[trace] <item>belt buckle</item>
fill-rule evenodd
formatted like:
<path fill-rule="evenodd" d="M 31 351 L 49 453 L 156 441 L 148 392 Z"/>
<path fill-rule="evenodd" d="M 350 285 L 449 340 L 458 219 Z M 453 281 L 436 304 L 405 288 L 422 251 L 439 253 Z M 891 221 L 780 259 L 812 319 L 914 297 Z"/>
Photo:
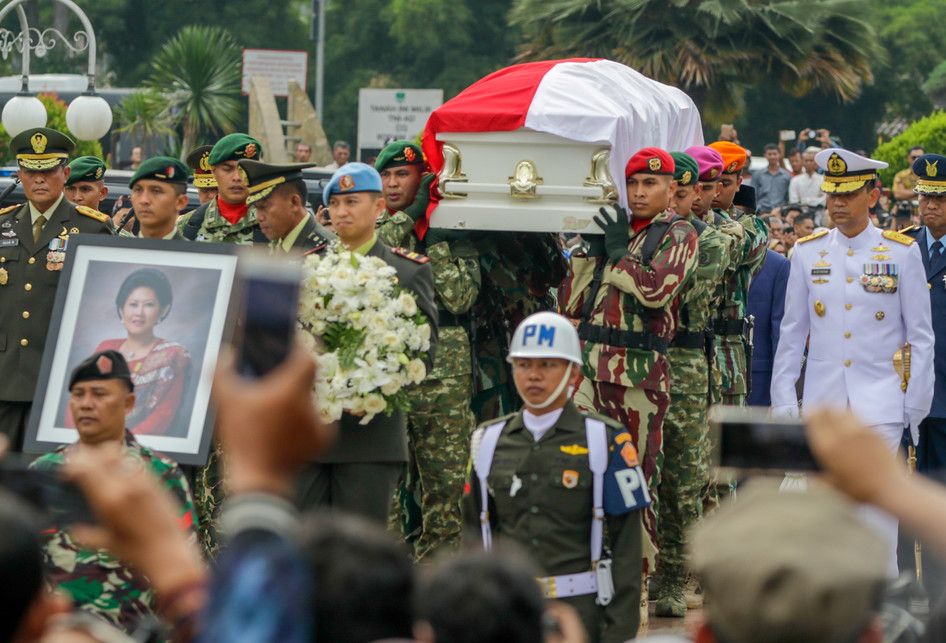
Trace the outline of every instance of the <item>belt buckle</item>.
<path fill-rule="evenodd" d="M 544 595 L 547 598 L 553 599 L 557 598 L 557 590 L 555 576 L 549 576 L 547 577 L 540 577 L 538 580 Z"/>

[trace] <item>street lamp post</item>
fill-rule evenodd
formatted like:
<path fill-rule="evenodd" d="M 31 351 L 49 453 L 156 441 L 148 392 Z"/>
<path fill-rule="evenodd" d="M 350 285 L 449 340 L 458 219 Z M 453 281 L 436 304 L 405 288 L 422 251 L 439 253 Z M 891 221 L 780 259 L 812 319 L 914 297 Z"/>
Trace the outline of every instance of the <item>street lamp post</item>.
<path fill-rule="evenodd" d="M 45 107 L 29 90 L 30 60 L 31 52 L 40 58 L 59 41 L 73 53 L 88 51 L 87 90 L 71 102 L 66 113 L 67 128 L 80 140 L 96 140 L 108 133 L 112 123 L 112 111 L 107 102 L 95 93 L 96 40 L 92 26 L 86 15 L 73 0 L 53 0 L 73 11 L 82 24 L 82 30 L 75 32 L 70 38 L 53 28 L 47 28 L 41 31 L 29 25 L 23 5 L 28 2 L 40 0 L 11 0 L 0 9 L 0 23 L 15 8 L 20 24 L 20 31 L 17 35 L 5 28 L 0 28 L 0 54 L 5 60 L 15 46 L 22 54 L 22 90 L 4 106 L 0 119 L 9 135 L 13 136 L 26 129 L 45 126 L 47 119 Z"/>

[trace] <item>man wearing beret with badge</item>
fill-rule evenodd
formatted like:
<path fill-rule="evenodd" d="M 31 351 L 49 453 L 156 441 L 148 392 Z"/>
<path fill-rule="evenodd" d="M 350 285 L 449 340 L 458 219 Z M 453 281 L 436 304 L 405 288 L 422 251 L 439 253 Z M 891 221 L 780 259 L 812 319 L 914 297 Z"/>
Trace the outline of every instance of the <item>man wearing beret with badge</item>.
<path fill-rule="evenodd" d="M 934 378 L 930 296 L 922 256 L 924 250 L 909 236 L 893 231 L 882 231 L 870 224 L 869 211 L 880 197 L 876 185 L 877 171 L 888 165 L 837 147 L 819 151 L 815 160 L 824 173 L 822 189 L 827 195 L 827 210 L 836 227 L 799 239 L 792 257 L 779 343 L 774 361 L 771 388 L 772 411 L 775 415 L 796 417 L 799 413 L 796 389 L 807 339 L 808 350 L 802 405 L 805 410 L 821 405 L 847 407 L 884 439 L 891 451 L 898 450 L 905 425 L 910 428 L 915 443 L 920 423 L 928 416 L 933 396 Z M 888 571 L 896 576 L 897 520 L 876 510 L 864 509 L 864 519 L 888 541 Z"/>
<path fill-rule="evenodd" d="M 132 205 L 140 228 L 138 237 L 157 239 L 185 239 L 176 226 L 179 213 L 187 207 L 188 201 L 186 192 L 189 171 L 187 166 L 178 159 L 165 156 L 157 156 L 145 160 L 134 173 L 129 183 Z"/>
<path fill-rule="evenodd" d="M 605 414 L 627 428 L 641 457 L 648 488 L 655 492 L 659 484 L 662 459 L 662 427 L 670 399 L 670 366 L 666 354 L 679 322 L 680 295 L 697 268 L 698 233 L 690 223 L 668 210 L 674 187 L 675 162 L 668 152 L 651 146 L 635 153 L 626 164 L 627 199 L 632 215 L 616 204 L 610 213 L 603 207 L 594 219 L 605 235 L 588 237 L 589 250 L 572 256 L 572 274 L 559 293 L 562 311 L 577 325 L 585 363 L 574 400 L 579 409 Z M 644 513 L 646 572 L 653 572 L 656 550 L 657 506 Z"/>
<path fill-rule="evenodd" d="M 741 225 L 744 234 L 733 236 L 742 236 L 741 251 L 734 260 L 732 276 L 726 280 L 724 298 L 718 310 L 714 324 L 716 339 L 716 366 L 721 387 L 721 403 L 729 405 L 744 405 L 749 388 L 750 365 L 748 356 L 751 330 L 747 316 L 748 291 L 752 276 L 760 269 L 765 257 L 768 239 L 767 226 L 760 218 L 735 207 L 733 202 L 742 180 L 742 171 L 748 161 L 748 151 L 737 144 L 726 141 L 718 141 L 708 146 L 721 154 L 723 167 L 720 177 L 718 194 L 713 203 L 714 211 L 724 219 L 729 219 Z"/>
<path fill-rule="evenodd" d="M 394 490 L 408 458 L 405 416 L 399 410 L 390 415 L 380 414 L 366 425 L 359 425 L 359 418 L 346 413 L 342 416 L 337 441 L 331 449 L 305 468 L 297 480 L 298 501 L 302 507 L 331 507 L 361 515 L 382 524 L 386 523 Z M 428 257 L 399 248 L 391 249 L 380 241 L 376 233 L 376 222 L 385 207 L 380 176 L 374 168 L 363 163 L 353 162 L 344 165 L 336 171 L 323 191 L 323 202 L 327 205 L 341 244 L 352 252 L 381 259 L 396 270 L 399 287 L 411 291 L 419 308 L 429 320 L 432 332 L 427 364 L 433 363 L 437 346 L 437 312 Z"/>
<path fill-rule="evenodd" d="M 209 145 L 203 145 L 192 150 L 186 159 L 186 163 L 193 171 L 193 185 L 197 189 L 199 201 L 201 205 L 208 203 L 217 197 L 218 187 L 209 159 L 213 146 Z"/>
<path fill-rule="evenodd" d="M 420 524 L 412 525 L 410 520 L 399 521 L 418 560 L 459 544 L 462 530 L 462 518 L 459 507 L 466 471 L 469 440 L 475 421 L 470 405 L 473 393 L 470 336 L 470 308 L 479 296 L 481 280 L 478 254 L 467 234 L 433 227 L 419 234 L 415 226 L 418 219 L 425 216 L 433 174 L 424 172 L 424 156 L 419 146 L 407 140 L 392 142 L 382 150 L 375 165 L 381 176 L 386 208 L 378 229 L 379 239 L 391 247 L 403 247 L 427 256 L 430 262 L 439 321 L 439 338 L 436 362 L 423 383 L 409 391 L 412 406 L 407 418 L 411 465 L 399 506 L 419 507 L 421 514 Z M 405 518 L 413 513 L 404 511 Z"/>
<path fill-rule="evenodd" d="M 101 202 L 105 199 L 109 192 L 104 183 L 104 177 L 106 168 L 103 160 L 94 156 L 83 156 L 75 159 L 68 164 L 70 174 L 65 184 L 65 190 L 66 198 L 77 205 L 82 205 L 98 211 Z"/>
<path fill-rule="evenodd" d="M 313 163 L 269 164 L 251 160 L 242 160 L 238 163 L 247 176 L 248 186 L 247 204 L 256 207 L 256 214 L 261 230 L 270 242 L 270 248 L 274 254 L 281 255 L 296 251 L 304 254 L 323 253 L 337 237 L 317 222 L 314 216 L 307 208 L 308 191 L 301 170 L 317 165 Z"/>
<path fill-rule="evenodd" d="M 119 351 L 107 350 L 93 354 L 76 366 L 69 379 L 69 409 L 74 419 L 78 438 L 76 443 L 62 446 L 32 462 L 31 469 L 55 473 L 78 451 L 108 448 L 120 449 L 130 465 L 145 467 L 173 498 L 180 529 L 193 534 L 195 518 L 189 487 L 180 467 L 174 462 L 141 445 L 126 427 L 125 419 L 135 406 L 134 386 L 127 362 Z M 148 581 L 107 550 L 84 547 L 74 540 L 70 529 L 61 526 L 43 533 L 46 577 L 52 588 L 69 594 L 78 608 L 98 616 L 130 633 L 138 626 L 140 618 L 154 614 L 156 599 Z"/>
<path fill-rule="evenodd" d="M 674 211 L 691 223 L 698 233 L 698 260 L 696 270 L 680 294 L 679 324 L 667 354 L 673 391 L 664 424 L 663 437 L 664 461 L 659 489 L 660 507 L 657 535 L 659 555 L 652 599 L 656 600 L 656 616 L 683 617 L 687 609 L 684 591 L 686 579 L 686 556 L 684 538 L 687 529 L 702 516 L 701 492 L 708 475 L 706 450 L 708 438 L 707 415 L 712 334 L 708 331 L 720 299 L 717 287 L 728 267 L 732 241 L 727 235 L 698 218 L 692 211 L 692 205 L 702 188 L 699 182 L 699 166 L 694 158 L 684 152 L 673 152 L 675 189 L 670 203 Z"/>
<path fill-rule="evenodd" d="M 222 137 L 212 148 L 207 160 L 218 186 L 218 193 L 216 198 L 200 206 L 192 212 L 180 218 L 178 228 L 187 240 L 244 244 L 264 243 L 268 241 L 259 228 L 254 207 L 246 203 L 247 193 L 246 178 L 239 170 L 238 161 L 245 159 L 258 159 L 262 153 L 261 145 L 257 140 L 243 133 L 235 133 Z"/>
<path fill-rule="evenodd" d="M 0 379 L 0 431 L 10 439 L 12 449 L 18 451 L 34 394 L 57 286 L 68 248 L 70 235 L 82 233 L 112 234 L 114 229 L 110 217 L 89 207 L 76 205 L 65 199 L 64 188 L 70 174 L 66 159 L 76 146 L 71 139 L 58 131 L 46 128 L 32 128 L 17 135 L 10 141 L 19 165 L 18 175 L 28 200 L 27 204 L 10 206 L 0 210 L 0 371 L 8 376 Z"/>

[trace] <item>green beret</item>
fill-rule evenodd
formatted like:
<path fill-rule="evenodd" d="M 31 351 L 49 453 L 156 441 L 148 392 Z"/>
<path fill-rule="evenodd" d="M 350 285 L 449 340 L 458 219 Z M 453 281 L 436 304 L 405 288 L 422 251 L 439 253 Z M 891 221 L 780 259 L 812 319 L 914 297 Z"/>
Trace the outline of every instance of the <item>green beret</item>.
<path fill-rule="evenodd" d="M 176 158 L 165 156 L 158 156 L 149 158 L 142 162 L 129 181 L 129 187 L 133 187 L 136 182 L 142 179 L 150 179 L 170 183 L 176 183 L 186 185 L 188 181 L 189 169 L 185 164 Z"/>
<path fill-rule="evenodd" d="M 408 140 L 399 140 L 389 144 L 381 151 L 376 160 L 375 169 L 380 172 L 389 167 L 393 167 L 407 165 L 424 165 L 424 157 L 421 148 L 413 142 Z"/>
<path fill-rule="evenodd" d="M 85 181 L 99 181 L 103 179 L 106 168 L 104 161 L 96 156 L 81 156 L 70 162 L 68 166 L 71 171 L 70 175 L 66 182 L 66 186 Z"/>
<path fill-rule="evenodd" d="M 211 166 L 230 160 L 253 159 L 259 159 L 262 153 L 262 148 L 260 142 L 244 133 L 232 133 L 218 140 L 211 150 L 208 161 Z"/>
<path fill-rule="evenodd" d="M 43 171 L 50 170 L 65 163 L 67 158 L 75 150 L 75 143 L 71 138 L 62 133 L 52 129 L 43 127 L 28 129 L 16 135 L 11 141 L 10 145 L 15 154 L 19 166 L 30 170 Z"/>
<path fill-rule="evenodd" d="M 758 480 L 740 488 L 739 495 L 696 527 L 691 536 L 691 566 L 703 587 L 705 599 L 704 617 L 718 640 L 734 642 L 763 641 L 852 641 L 881 605 L 887 572 L 887 543 L 862 521 L 854 506 L 832 490 L 821 488 L 780 493 L 776 482 Z"/>
<path fill-rule="evenodd" d="M 670 152 L 675 164 L 674 180 L 681 186 L 688 186 L 697 183 L 699 179 L 699 167 L 697 161 L 691 156 L 683 152 Z"/>

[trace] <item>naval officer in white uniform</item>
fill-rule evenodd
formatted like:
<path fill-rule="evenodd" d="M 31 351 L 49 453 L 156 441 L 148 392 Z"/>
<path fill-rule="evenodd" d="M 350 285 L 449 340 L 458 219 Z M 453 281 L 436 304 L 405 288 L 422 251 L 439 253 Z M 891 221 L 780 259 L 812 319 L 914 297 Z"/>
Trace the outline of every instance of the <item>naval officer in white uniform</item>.
<path fill-rule="evenodd" d="M 898 448 L 905 426 L 909 426 L 915 443 L 920 422 L 928 415 L 933 395 L 933 338 L 930 303 L 924 267 L 918 247 L 911 237 L 892 231 L 882 231 L 871 224 L 868 213 L 879 197 L 876 171 L 888 165 L 836 147 L 820 151 L 815 160 L 824 172 L 822 189 L 827 195 L 827 210 L 837 228 L 818 232 L 797 241 L 793 254 L 778 348 L 774 360 L 771 393 L 773 415 L 797 417 L 799 410 L 795 388 L 807 340 L 809 346 L 802 403 L 803 409 L 826 405 L 847 407 L 882 437 L 893 452 Z M 864 509 L 864 517 L 890 541 L 890 571 L 896 573 L 897 521 L 883 513 Z M 895 360 L 897 352 L 908 357 Z"/>

